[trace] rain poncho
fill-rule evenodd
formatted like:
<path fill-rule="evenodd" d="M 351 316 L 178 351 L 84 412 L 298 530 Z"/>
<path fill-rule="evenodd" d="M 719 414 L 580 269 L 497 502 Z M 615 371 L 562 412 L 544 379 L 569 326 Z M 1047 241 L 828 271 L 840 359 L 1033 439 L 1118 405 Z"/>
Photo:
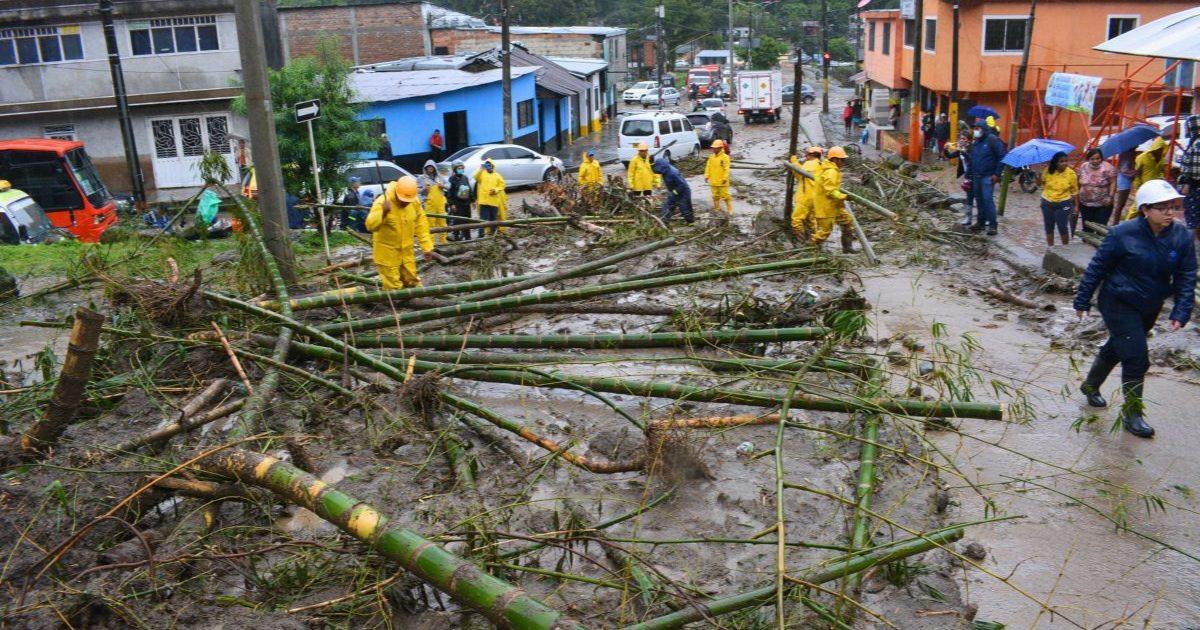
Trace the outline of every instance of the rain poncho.
<path fill-rule="evenodd" d="M 643 157 L 640 154 L 632 158 L 627 169 L 627 186 L 630 191 L 637 192 L 649 191 L 653 188 L 654 182 L 654 175 L 648 157 Z"/>
<path fill-rule="evenodd" d="M 445 214 L 447 205 L 446 192 L 448 185 L 447 179 L 437 172 L 437 166 L 433 160 L 427 160 L 418 181 L 418 193 L 427 214 Z M 427 217 L 431 228 L 447 226 L 446 219 L 442 217 Z M 447 234 L 443 232 L 435 235 L 436 242 L 442 244 L 447 243 Z M 430 176 L 427 172 L 428 167 L 433 167 L 436 175 Z"/>
<path fill-rule="evenodd" d="M 578 184 L 584 188 L 593 188 L 602 184 L 602 175 L 600 163 L 596 160 L 590 157 L 585 154 L 580 165 L 578 175 Z"/>
<path fill-rule="evenodd" d="M 729 190 L 730 184 L 730 156 L 722 150 L 710 156 L 706 163 L 705 178 L 711 187 L 714 210 L 719 210 L 722 201 L 724 200 L 728 214 L 732 214 L 732 202 Z"/>
<path fill-rule="evenodd" d="M 481 169 L 475 174 L 476 181 L 477 201 L 479 205 L 502 207 L 506 183 L 503 177 L 496 171 L 489 172 L 485 169 Z"/>
<path fill-rule="evenodd" d="M 378 269 L 383 290 L 421 286 L 417 270 L 413 242 L 417 240 L 422 251 L 427 253 L 433 251 L 434 244 L 425 212 L 419 201 L 407 202 L 401 201 L 395 191 L 396 183 L 388 185 L 387 192 L 376 198 L 365 221 L 366 229 L 373 234 L 373 258 Z M 385 205 L 389 211 L 384 215 Z"/>

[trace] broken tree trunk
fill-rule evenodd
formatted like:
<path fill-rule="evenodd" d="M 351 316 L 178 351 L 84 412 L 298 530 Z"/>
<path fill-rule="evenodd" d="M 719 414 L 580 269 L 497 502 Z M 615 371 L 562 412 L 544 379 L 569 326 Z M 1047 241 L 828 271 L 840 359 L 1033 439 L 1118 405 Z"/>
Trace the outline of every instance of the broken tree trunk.
<path fill-rule="evenodd" d="M 452 554 L 415 532 L 404 528 L 390 526 L 388 517 L 362 502 L 285 462 L 260 454 L 237 449 L 230 449 L 211 456 L 200 465 L 209 472 L 235 478 L 245 484 L 265 488 L 288 501 L 308 509 L 449 596 L 460 604 L 481 614 L 493 623 L 503 628 L 561 629 L 578 627 L 576 623 L 518 588 L 485 572 L 469 562 Z"/>
<path fill-rule="evenodd" d="M 90 378 L 104 320 L 103 316 L 86 308 L 80 308 L 76 311 L 74 324 L 70 334 L 66 356 L 51 398 L 44 415 L 19 438 L 20 458 L 36 457 L 55 445 L 72 421 L 82 403 L 87 383 Z"/>
<path fill-rule="evenodd" d="M 519 295 L 474 302 L 466 302 L 451 306 L 393 314 L 379 317 L 329 324 L 316 328 L 327 333 L 339 333 L 352 330 L 357 332 L 410 324 L 471 314 L 493 312 L 531 304 L 544 304 L 585 299 L 605 295 L 730 278 L 750 274 L 789 271 L 813 266 L 825 262 L 825 258 L 815 257 L 728 268 L 635 281 L 622 282 L 556 291 L 549 291 L 533 295 Z M 207 291 L 203 294 L 211 299 L 214 293 Z"/>
<path fill-rule="evenodd" d="M 1054 310 L 1055 306 L 1051 303 L 1039 303 L 1024 297 L 1012 293 L 995 286 L 990 286 L 984 291 L 989 295 L 1006 302 L 1028 308 L 1040 310 Z"/>

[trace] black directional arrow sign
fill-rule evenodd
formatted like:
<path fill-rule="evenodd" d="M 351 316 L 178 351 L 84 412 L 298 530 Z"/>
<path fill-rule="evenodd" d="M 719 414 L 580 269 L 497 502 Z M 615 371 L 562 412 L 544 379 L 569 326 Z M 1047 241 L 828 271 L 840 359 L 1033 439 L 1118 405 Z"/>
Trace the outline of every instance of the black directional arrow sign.
<path fill-rule="evenodd" d="M 311 101 L 300 102 L 295 105 L 295 112 L 296 122 L 300 123 L 316 119 L 320 117 L 320 100 L 309 100 Z"/>

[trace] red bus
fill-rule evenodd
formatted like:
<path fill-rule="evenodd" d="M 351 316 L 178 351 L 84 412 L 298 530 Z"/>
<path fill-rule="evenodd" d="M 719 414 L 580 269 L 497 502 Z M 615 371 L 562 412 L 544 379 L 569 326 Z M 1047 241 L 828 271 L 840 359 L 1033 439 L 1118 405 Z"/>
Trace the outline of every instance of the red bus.
<path fill-rule="evenodd" d="M 117 221 L 115 201 L 99 177 L 81 142 L 65 140 L 32 138 L 0 141 L 0 178 L 11 182 L 12 186 L 29 194 L 46 212 L 53 226 L 67 229 L 83 242 L 97 242 L 103 232 Z"/>
<path fill-rule="evenodd" d="M 700 67 L 692 68 L 688 73 L 687 80 L 689 91 L 692 85 L 696 85 L 698 89 L 698 96 L 701 98 L 708 96 L 712 87 L 721 85 L 722 80 L 721 73 L 721 69 L 719 65 L 706 65 Z"/>

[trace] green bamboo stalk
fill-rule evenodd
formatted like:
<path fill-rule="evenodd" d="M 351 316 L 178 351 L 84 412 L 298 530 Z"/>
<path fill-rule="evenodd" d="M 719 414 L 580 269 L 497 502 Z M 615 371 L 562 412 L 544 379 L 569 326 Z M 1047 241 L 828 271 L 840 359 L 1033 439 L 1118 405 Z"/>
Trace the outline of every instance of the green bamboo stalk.
<path fill-rule="evenodd" d="M 813 266 L 825 262 L 824 258 L 816 257 L 713 270 L 637 281 L 623 282 L 557 291 L 549 291 L 533 295 L 511 296 L 380 317 L 330 324 L 318 328 L 324 332 L 339 333 L 348 330 L 363 331 L 478 313 L 491 312 L 532 304 L 544 304 L 584 299 L 604 295 L 730 278 L 750 274 L 793 270 Z"/>
<path fill-rule="evenodd" d="M 390 349 L 382 351 L 403 358 L 414 355 L 423 360 L 460 365 L 480 365 L 497 364 L 508 365 L 531 364 L 591 364 L 633 362 L 671 363 L 697 366 L 716 372 L 761 371 L 794 372 L 804 363 L 805 359 L 768 359 L 728 358 L 692 356 L 667 356 L 598 355 L 559 353 L 521 353 L 477 351 L 471 352 L 428 350 L 396 350 L 387 343 L 373 344 L 366 340 L 380 340 L 386 338 L 381 336 L 360 336 L 355 341 L 362 347 L 370 346 Z M 834 372 L 850 374 L 860 373 L 864 367 L 860 364 L 840 359 L 821 358 L 810 368 L 815 371 Z"/>
<path fill-rule="evenodd" d="M 452 598 L 460 604 L 481 614 L 497 625 L 505 628 L 554 629 L 579 627 L 575 622 L 514 586 L 491 575 L 465 560 L 450 553 L 412 530 L 391 526 L 387 517 L 370 506 L 328 485 L 317 478 L 287 463 L 268 456 L 239 449 L 230 449 L 217 453 L 201 464 L 209 472 L 238 479 L 243 483 L 268 489 L 280 496 L 315 513 Z"/>
<path fill-rule="evenodd" d="M 801 575 L 804 581 L 815 584 L 820 584 L 866 570 L 870 567 L 895 561 L 959 540 L 963 535 L 963 526 L 909 539 L 868 553 L 852 556 L 819 570 L 810 570 L 807 575 Z M 736 595 L 707 602 L 633 625 L 624 630 L 668 630 L 681 627 L 686 624 L 752 607 L 774 603 L 776 586 L 773 584 Z"/>
<path fill-rule="evenodd" d="M 860 460 L 859 480 L 857 487 L 857 503 L 853 519 L 851 542 L 851 548 L 857 550 L 864 548 L 870 540 L 869 534 L 870 510 L 876 473 L 877 443 L 879 433 L 880 415 L 875 413 L 866 414 Z M 871 368 L 863 395 L 870 397 L 875 397 L 881 395 L 883 374 L 878 368 Z M 855 574 L 849 577 L 848 584 L 851 590 L 856 590 L 860 583 L 861 575 Z"/>
<path fill-rule="evenodd" d="M 820 327 L 798 327 L 775 329 L 712 330 L 697 332 L 682 332 L 622 334 L 527 335 L 521 334 L 481 335 L 406 335 L 360 336 L 356 338 L 356 345 L 363 347 L 417 348 L 449 349 L 460 348 L 564 348 L 587 349 L 646 348 L 700 345 L 749 344 L 814 340 L 825 336 L 831 329 Z"/>
<path fill-rule="evenodd" d="M 678 243 L 678 239 L 673 237 L 649 243 L 589 262 L 555 272 L 542 274 L 529 279 L 481 291 L 464 296 L 463 301 L 468 302 L 496 298 L 554 282 L 583 275 L 657 251 L 671 247 Z"/>
<path fill-rule="evenodd" d="M 350 294 L 324 294 L 294 298 L 289 302 L 293 311 L 308 310 L 334 306 L 376 303 L 377 302 L 406 300 L 411 298 L 441 296 L 502 286 L 534 277 L 533 275 L 517 276 L 424 286 L 411 288 L 391 290 L 363 291 Z M 343 273 L 339 275 L 364 283 L 378 283 L 378 279 L 354 274 Z M 279 300 L 265 300 L 255 303 L 259 306 L 273 310 L 279 311 Z"/>

